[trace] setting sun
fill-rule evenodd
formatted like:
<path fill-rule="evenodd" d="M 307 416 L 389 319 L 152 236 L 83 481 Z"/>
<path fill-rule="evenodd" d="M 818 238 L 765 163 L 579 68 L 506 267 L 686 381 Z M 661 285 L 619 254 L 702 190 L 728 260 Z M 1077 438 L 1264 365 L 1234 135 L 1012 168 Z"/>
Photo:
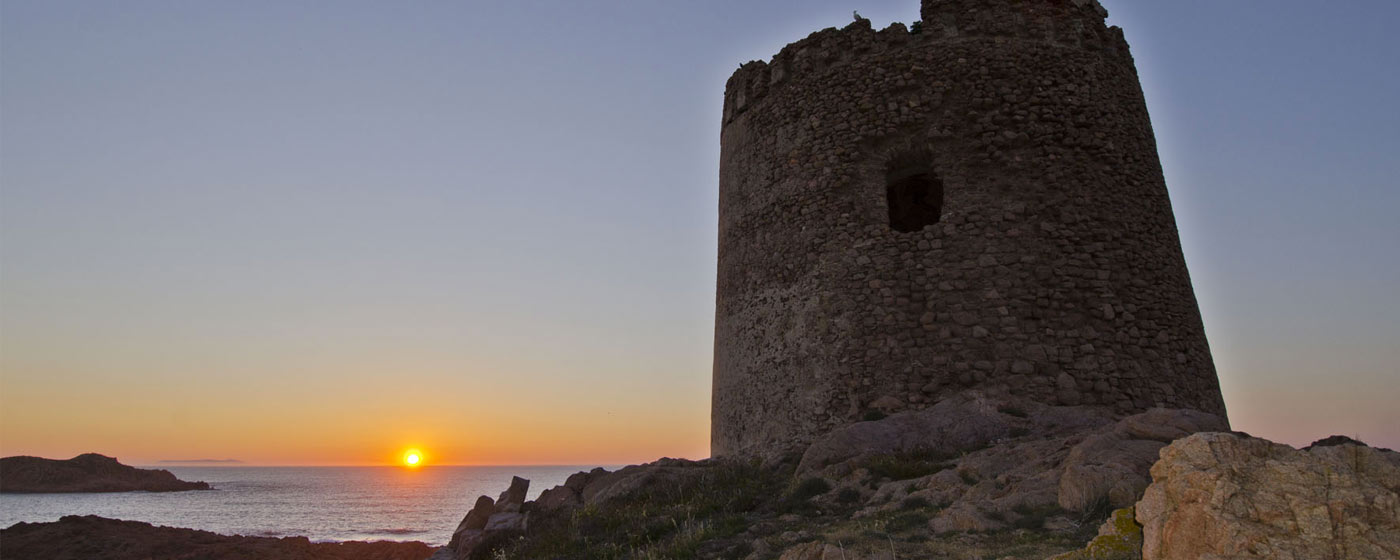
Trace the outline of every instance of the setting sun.
<path fill-rule="evenodd" d="M 412 467 L 418 466 L 422 460 L 422 453 L 416 449 L 410 449 L 404 453 L 403 458 L 404 465 Z"/>

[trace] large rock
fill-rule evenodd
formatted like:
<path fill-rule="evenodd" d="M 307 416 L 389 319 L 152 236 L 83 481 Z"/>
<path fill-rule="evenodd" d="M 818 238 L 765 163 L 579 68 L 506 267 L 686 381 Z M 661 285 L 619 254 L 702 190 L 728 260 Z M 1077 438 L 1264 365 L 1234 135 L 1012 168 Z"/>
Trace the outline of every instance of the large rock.
<path fill-rule="evenodd" d="M 207 483 L 182 481 L 166 470 L 140 469 L 121 464 L 114 458 L 94 453 L 88 453 L 66 460 L 56 460 L 25 456 L 0 458 L 0 492 L 24 493 L 109 492 L 143 491 L 161 492 L 211 489 Z"/>
<path fill-rule="evenodd" d="M 1099 409 L 1052 407 L 1026 400 L 973 391 L 946 398 L 929 409 L 895 414 L 879 420 L 855 423 L 835 430 L 816 439 L 803 454 L 798 467 L 799 473 L 810 473 L 831 465 L 883 454 L 923 450 L 934 450 L 949 454 L 983 448 L 1021 432 L 1047 436 L 1083 430 L 1106 424 L 1112 420 Z"/>
<path fill-rule="evenodd" d="M 587 505 L 600 505 L 621 499 L 634 498 L 657 492 L 669 491 L 707 473 L 708 461 L 690 461 L 681 459 L 663 458 L 652 463 L 628 466 L 613 472 L 596 469 L 582 480 L 571 477 L 566 483 L 582 484 L 581 494 L 582 502 Z"/>
<path fill-rule="evenodd" d="M 1177 409 L 1155 409 L 1120 420 L 1110 429 L 1091 434 L 1073 448 L 1066 459 L 1059 483 L 1057 502 L 1062 508 L 1073 511 L 1083 511 L 1105 507 L 1116 509 L 1132 506 L 1149 484 L 1148 476 L 1151 465 L 1157 460 L 1159 450 L 1173 440 L 1198 432 L 1223 430 L 1229 427 L 1219 417 L 1198 411 Z"/>
<path fill-rule="evenodd" d="M 1007 395 L 969 392 L 926 409 L 847 426 L 817 440 L 803 456 L 797 472 L 800 477 L 820 476 L 838 481 L 837 486 L 864 487 L 874 482 L 876 490 L 857 515 L 896 514 L 907 500 L 942 505 L 928 525 L 934 533 L 1000 530 L 1058 522 L 1054 517 L 1106 513 L 1113 508 L 1132 506 L 1150 482 L 1149 470 L 1160 449 L 1170 441 L 1199 431 L 1226 429 L 1227 422 L 1213 415 L 1185 409 L 1155 409 L 1118 420 L 1094 407 L 1053 406 Z"/>
<path fill-rule="evenodd" d="M 517 476 L 513 476 L 511 483 L 507 490 L 500 495 L 495 504 L 495 509 L 499 511 L 508 512 L 519 512 L 524 504 L 528 491 L 530 481 Z"/>
<path fill-rule="evenodd" d="M 454 532 L 448 545 L 438 550 L 430 560 L 467 560 L 478 558 L 505 539 L 521 534 L 526 530 L 529 517 L 528 513 L 522 513 L 529 484 L 529 480 L 514 476 L 509 487 L 495 502 L 487 496 L 480 496 L 471 510 L 467 513 Z"/>
<path fill-rule="evenodd" d="M 1144 527 L 1144 560 L 1272 558 L 1276 559 L 1400 559 L 1400 454 L 1349 443 L 1300 450 L 1242 434 L 1226 433 L 1201 433 L 1178 440 L 1160 451 L 1160 460 L 1150 469 L 1153 481 L 1137 506 L 1137 519 Z"/>

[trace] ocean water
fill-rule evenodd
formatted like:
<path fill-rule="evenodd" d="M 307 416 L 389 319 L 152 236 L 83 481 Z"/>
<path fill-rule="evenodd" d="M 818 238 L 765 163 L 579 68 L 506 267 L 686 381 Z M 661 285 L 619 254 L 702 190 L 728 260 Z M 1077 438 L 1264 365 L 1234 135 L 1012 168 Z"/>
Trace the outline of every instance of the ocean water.
<path fill-rule="evenodd" d="M 314 541 L 378 540 L 420 541 L 433 545 L 445 545 L 459 522 L 480 494 L 495 498 L 508 487 L 512 475 L 530 479 L 529 500 L 544 490 L 561 484 L 569 475 L 593 466 L 538 466 L 504 467 L 431 466 L 412 469 L 393 467 L 220 467 L 163 467 L 183 480 L 208 482 L 215 490 L 160 493 L 36 494 L 0 494 L 0 528 L 16 523 L 54 521 L 65 515 L 91 515 L 212 531 L 217 533 L 256 536 L 305 536 Z"/>

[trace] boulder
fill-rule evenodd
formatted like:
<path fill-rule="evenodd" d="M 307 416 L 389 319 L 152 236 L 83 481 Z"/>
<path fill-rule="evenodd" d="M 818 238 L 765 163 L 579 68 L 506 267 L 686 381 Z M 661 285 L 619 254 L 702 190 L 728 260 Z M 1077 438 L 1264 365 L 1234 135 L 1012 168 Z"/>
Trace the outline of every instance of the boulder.
<path fill-rule="evenodd" d="M 528 491 L 530 481 L 517 476 L 514 476 L 508 489 L 502 493 L 496 501 L 495 508 L 498 511 L 513 512 L 519 512 L 524 504 Z"/>
<path fill-rule="evenodd" d="M 544 491 L 533 503 L 542 511 L 552 511 L 579 507 L 583 504 L 581 496 L 577 490 L 566 485 L 561 485 Z"/>
<path fill-rule="evenodd" d="M 875 421 L 860 422 L 839 428 L 818 438 L 807 449 L 799 462 L 798 473 L 805 473 L 821 469 L 829 465 L 873 455 L 927 449 L 953 453 L 963 450 L 984 447 L 993 441 L 1008 436 L 1016 419 L 998 411 L 998 402 L 980 394 L 971 393 L 941 401 L 929 409 L 900 413 Z"/>
<path fill-rule="evenodd" d="M 1191 410 L 1157 409 L 1116 420 L 1090 407 L 1050 406 L 1021 399 L 970 394 L 946 404 L 849 427 L 817 442 L 802 460 L 807 469 L 836 459 L 818 472 L 841 483 L 857 485 L 878 484 L 858 516 L 897 513 L 908 498 L 945 506 L 933 515 L 928 527 L 935 533 L 1000 530 L 1039 523 L 1043 529 L 1055 515 L 1068 514 L 1072 519 L 1133 505 L 1150 482 L 1149 469 L 1166 442 L 1198 431 L 1225 428 L 1226 422 L 1215 416 Z M 978 443 L 1006 427 L 1006 436 Z M 924 431 L 897 432 L 923 425 Z"/>
<path fill-rule="evenodd" d="M 1129 507 L 1135 503 L 1149 483 L 1148 474 L 1150 467 L 1157 459 L 1159 450 L 1173 440 L 1198 432 L 1220 430 L 1228 427 L 1220 417 L 1198 411 L 1181 409 L 1154 409 L 1121 420 L 1109 430 L 1091 434 L 1073 448 L 1065 460 L 1058 488 L 1058 504 L 1066 510 L 1082 512 L 1106 506 L 1115 509 Z"/>
<path fill-rule="evenodd" d="M 519 477 L 513 477 L 510 487 L 494 502 L 487 496 L 480 496 L 473 507 L 466 515 L 455 531 L 448 545 L 438 550 L 430 560 L 468 560 L 491 548 L 505 539 L 525 531 L 528 521 L 528 514 L 522 513 L 524 500 L 530 481 Z"/>
<path fill-rule="evenodd" d="M 705 475 L 708 462 L 666 458 L 651 463 L 628 466 L 613 472 L 604 472 L 590 477 L 580 494 L 584 505 L 600 505 L 619 499 L 638 496 L 659 491 L 668 491 L 683 484 L 687 481 Z"/>
<path fill-rule="evenodd" d="M 499 512 L 492 515 L 489 519 L 484 531 L 490 533 L 515 532 L 524 532 L 527 527 L 527 518 L 525 514 L 513 512 Z"/>
<path fill-rule="evenodd" d="M 1200 433 L 1179 440 L 1163 448 L 1151 471 L 1153 481 L 1136 507 L 1136 517 L 1143 527 L 1145 560 L 1177 560 L 1205 558 L 1253 558 L 1308 559 L 1315 558 L 1400 559 L 1400 454 L 1353 443 L 1313 447 L 1303 450 L 1238 433 Z"/>

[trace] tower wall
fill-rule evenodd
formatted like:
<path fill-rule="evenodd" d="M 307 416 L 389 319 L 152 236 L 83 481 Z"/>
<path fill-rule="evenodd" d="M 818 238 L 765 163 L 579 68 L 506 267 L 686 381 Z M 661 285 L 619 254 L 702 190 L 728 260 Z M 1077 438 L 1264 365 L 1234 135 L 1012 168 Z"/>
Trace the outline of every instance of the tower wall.
<path fill-rule="evenodd" d="M 763 455 L 801 444 L 835 427 L 859 420 L 872 409 L 919 409 L 967 388 L 1001 391 L 1060 404 L 1103 407 L 1124 415 L 1161 405 L 1225 414 L 1218 382 L 1186 269 L 1138 77 L 1121 30 L 1104 26 L 1105 11 L 1093 0 L 924 0 L 917 35 L 900 24 L 875 32 L 864 19 L 842 29 L 826 29 L 786 47 L 770 61 L 745 63 L 729 80 L 725 92 L 720 172 L 719 255 L 711 453 L 718 457 Z M 896 195 L 904 176 L 927 172 L 913 207 Z M 924 225 L 896 227 L 906 212 L 923 212 Z"/>

